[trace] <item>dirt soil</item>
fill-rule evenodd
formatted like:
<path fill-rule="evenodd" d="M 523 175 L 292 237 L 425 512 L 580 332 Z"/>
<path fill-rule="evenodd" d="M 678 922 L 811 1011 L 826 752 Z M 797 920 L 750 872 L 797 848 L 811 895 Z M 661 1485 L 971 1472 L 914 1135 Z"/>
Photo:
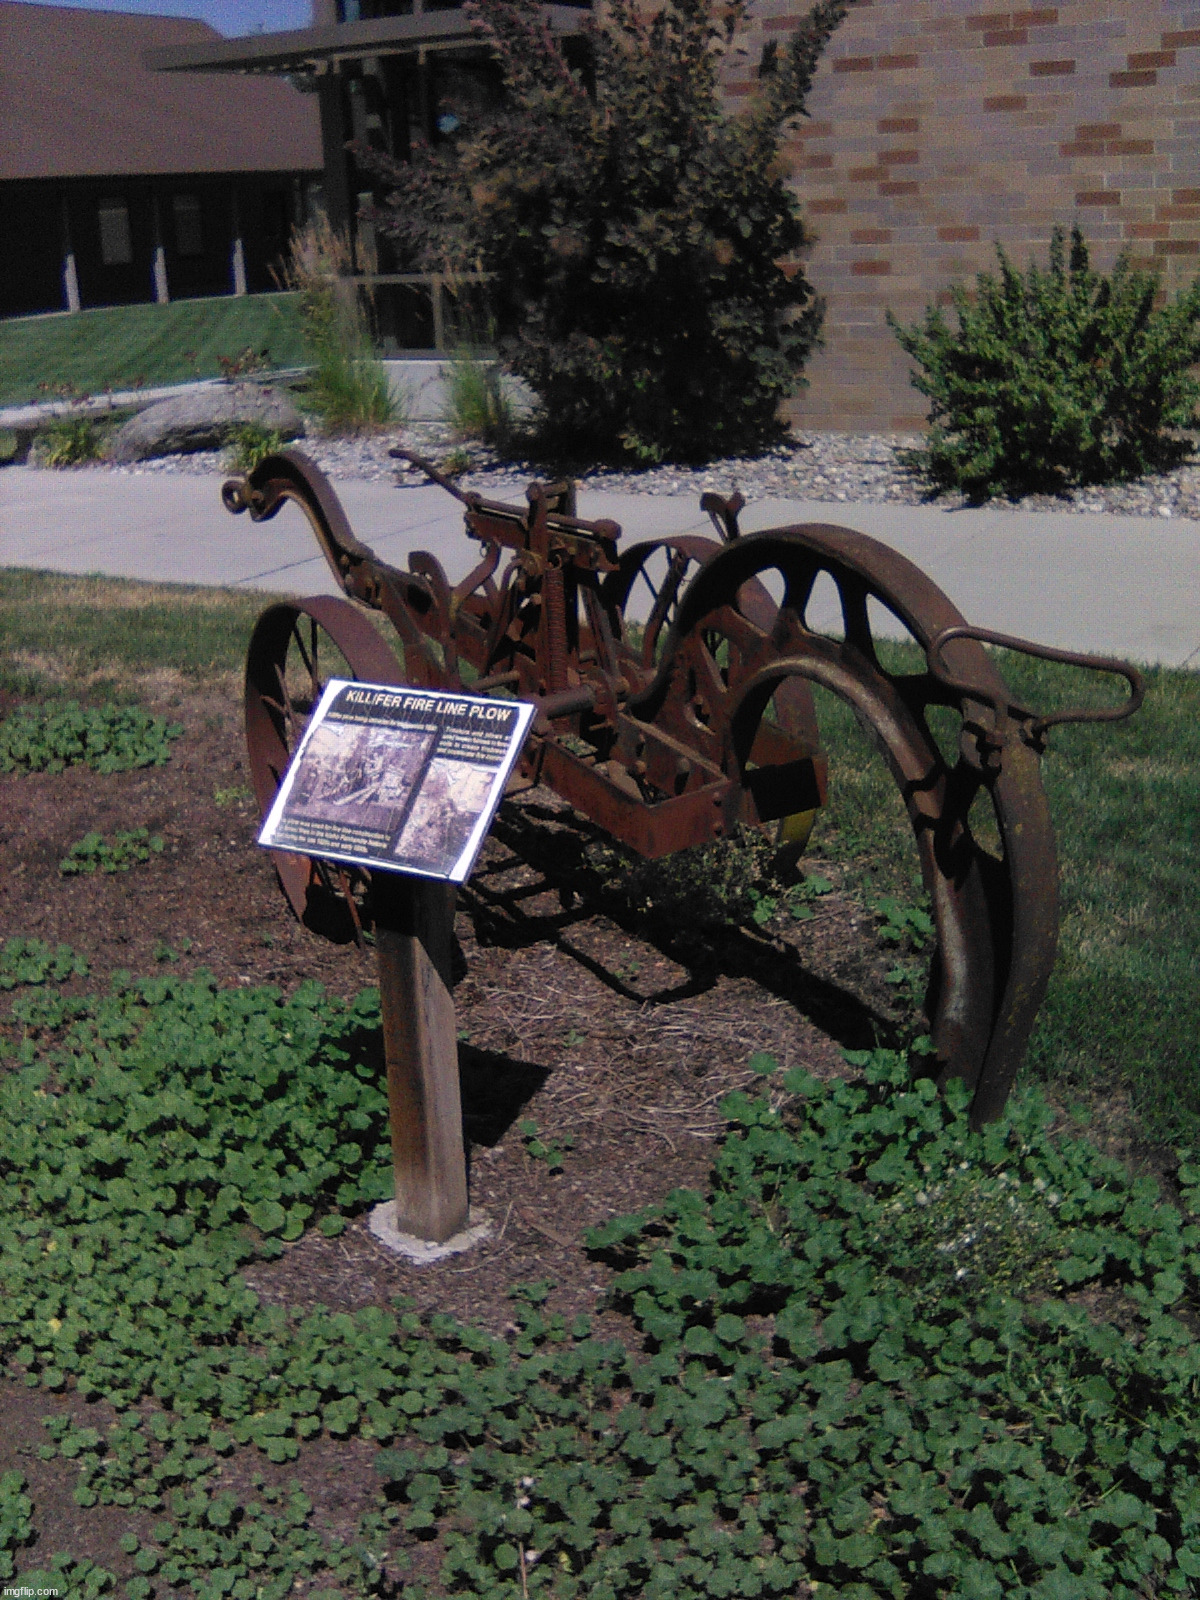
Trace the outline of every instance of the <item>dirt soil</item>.
<path fill-rule="evenodd" d="M 386 1252 L 358 1217 L 337 1240 L 314 1233 L 250 1275 L 262 1298 L 292 1306 L 349 1309 L 408 1295 L 422 1311 L 443 1310 L 502 1332 L 512 1317 L 511 1285 L 543 1279 L 555 1284 L 549 1310 L 598 1312 L 605 1332 L 629 1334 L 628 1325 L 603 1308 L 607 1273 L 584 1253 L 580 1238 L 587 1226 L 650 1204 L 678 1186 L 705 1187 L 724 1094 L 754 1078 L 746 1063 L 759 1050 L 824 1077 L 846 1070 L 839 1046 L 862 1047 L 889 1030 L 888 964 L 862 912 L 836 892 L 822 897 L 813 918 L 783 931 L 727 929 L 721 937 L 579 898 L 573 866 L 594 830 L 540 789 L 505 805 L 458 907 L 455 993 L 472 1203 L 493 1221 L 492 1237 L 469 1253 L 417 1268 Z M 373 951 L 324 942 L 294 921 L 277 887 L 270 859 L 254 842 L 258 821 L 246 784 L 239 709 L 232 693 L 185 693 L 158 708 L 187 727 L 167 767 L 103 777 L 84 769 L 0 778 L 0 838 L 7 866 L 0 888 L 3 935 L 69 943 L 90 963 L 89 986 L 103 985 L 112 971 L 211 970 L 222 984 L 295 986 L 312 978 L 346 998 L 375 980 Z M 66 1408 L 99 1427 L 105 1410 L 3 1381 L 0 1472 L 16 1466 L 30 1481 L 40 1534 L 32 1559 L 64 1549 L 128 1570 L 116 1540 L 146 1519 L 75 1507 L 70 1464 L 38 1460 L 42 1417 Z M 333 1531 L 349 1532 L 374 1490 L 367 1446 L 317 1441 L 285 1475 L 300 1475 Z M 139 828 L 163 835 L 165 851 L 129 872 L 63 877 L 58 863 L 84 834 Z M 573 1139 L 558 1174 L 528 1154 L 516 1124 L 533 1117 L 546 1140 Z"/>

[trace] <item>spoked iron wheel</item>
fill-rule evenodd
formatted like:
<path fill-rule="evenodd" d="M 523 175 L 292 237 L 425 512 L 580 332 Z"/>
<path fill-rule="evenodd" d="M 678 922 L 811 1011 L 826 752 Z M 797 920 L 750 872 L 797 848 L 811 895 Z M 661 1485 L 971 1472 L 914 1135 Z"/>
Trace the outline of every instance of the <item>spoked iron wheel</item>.
<path fill-rule="evenodd" d="M 686 679 L 686 699 L 663 702 L 657 714 L 663 727 L 690 743 L 708 743 L 708 755 L 719 761 L 722 755 L 722 706 L 739 693 L 748 673 L 758 668 L 762 644 L 774 631 L 779 608 L 764 584 L 751 574 L 726 604 L 713 609 L 677 648 L 683 651 L 677 663 Z M 640 663 L 649 675 L 666 653 L 668 640 L 678 640 L 677 620 L 691 581 L 704 565 L 720 557 L 725 547 L 707 538 L 694 536 L 646 542 L 623 551 L 618 571 L 605 583 L 604 599 L 619 635 L 629 639 L 628 608 L 639 601 L 650 608 L 639 642 Z M 816 715 L 811 693 L 800 677 L 781 682 L 760 716 L 753 751 L 748 751 L 742 767 L 784 762 L 800 751 L 813 755 L 820 749 Z M 775 838 L 797 856 L 808 841 L 816 812 L 806 800 L 799 810 L 779 816 Z"/>
<path fill-rule="evenodd" d="M 680 596 L 699 568 L 719 552 L 723 546 L 706 537 L 684 536 L 641 542 L 622 550 L 617 571 L 605 578 L 601 593 L 615 635 L 638 654 L 644 668 L 653 668 L 658 658 L 659 647 L 677 613 Z"/>
<path fill-rule="evenodd" d="M 248 650 L 245 687 L 245 722 L 251 777 L 261 816 L 266 817 L 326 684 L 334 677 L 398 685 L 404 681 L 402 664 L 365 616 L 347 601 L 327 596 L 270 606 L 258 619 Z M 369 921 L 369 873 L 290 852 L 271 852 L 282 888 L 297 917 L 308 927 L 339 943 L 361 936 L 364 921 Z"/>
<path fill-rule="evenodd" d="M 874 631 L 884 607 L 925 653 L 946 630 L 966 626 L 953 604 L 921 571 L 892 549 L 851 530 L 822 525 L 805 525 L 744 537 L 708 562 L 680 597 L 655 682 L 630 708 L 641 717 L 669 716 L 671 701 L 686 708 L 702 682 L 706 721 L 727 739 L 742 770 L 751 762 L 766 708 L 795 680 L 820 685 L 847 701 L 890 767 L 907 810 L 939 934 L 926 1003 L 942 1077 L 959 1076 L 974 1093 L 973 1121 L 988 1121 L 1002 1110 L 1048 980 L 1057 937 L 1057 872 L 1053 835 L 1033 742 L 1012 735 L 997 739 L 995 708 L 1011 702 L 1004 683 L 976 639 L 957 637 L 943 645 L 940 670 L 892 671 L 882 662 Z M 769 630 L 755 641 L 736 617 L 748 585 L 769 573 L 783 595 Z M 831 581 L 840 613 L 840 638 L 823 633 L 809 622 L 815 587 L 823 574 Z M 929 725 L 934 707 L 950 707 L 961 719 L 957 753 L 947 759 Z M 990 809 L 1001 846 L 997 857 L 972 833 L 970 810 L 981 796 Z M 721 670 L 712 642 L 737 631 L 739 642 L 736 674 Z"/>

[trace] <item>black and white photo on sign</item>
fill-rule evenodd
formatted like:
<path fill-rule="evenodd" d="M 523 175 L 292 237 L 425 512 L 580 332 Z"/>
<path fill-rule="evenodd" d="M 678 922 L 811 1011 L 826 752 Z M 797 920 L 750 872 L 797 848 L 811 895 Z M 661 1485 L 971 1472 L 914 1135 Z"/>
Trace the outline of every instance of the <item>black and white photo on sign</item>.
<path fill-rule="evenodd" d="M 409 796 L 436 741 L 435 731 L 371 726 L 352 726 L 328 721 L 315 728 L 300 757 L 287 808 L 288 814 L 320 821 L 342 823 L 392 835 L 400 828 Z"/>
<path fill-rule="evenodd" d="M 435 863 L 448 873 L 459 858 L 484 807 L 494 778 L 494 770 L 459 761 L 434 759 L 430 764 L 419 792 L 393 850 L 398 860 L 412 859 Z"/>

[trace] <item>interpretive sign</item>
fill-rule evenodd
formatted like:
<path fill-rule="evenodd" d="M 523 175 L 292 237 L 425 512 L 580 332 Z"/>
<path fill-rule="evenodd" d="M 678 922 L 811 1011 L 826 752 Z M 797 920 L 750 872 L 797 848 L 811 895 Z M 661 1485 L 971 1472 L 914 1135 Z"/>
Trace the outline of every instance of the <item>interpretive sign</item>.
<path fill-rule="evenodd" d="M 536 709 L 522 702 L 334 679 L 326 686 L 257 841 L 273 849 L 458 883 L 468 877 Z"/>

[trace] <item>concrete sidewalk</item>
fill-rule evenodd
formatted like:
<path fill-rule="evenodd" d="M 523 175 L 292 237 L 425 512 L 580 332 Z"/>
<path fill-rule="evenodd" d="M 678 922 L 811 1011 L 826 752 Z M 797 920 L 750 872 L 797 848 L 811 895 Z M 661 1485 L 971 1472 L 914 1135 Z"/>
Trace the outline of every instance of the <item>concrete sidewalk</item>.
<path fill-rule="evenodd" d="M 1200 522 L 1096 514 L 1032 513 L 762 499 L 751 503 L 741 517 L 746 532 L 798 522 L 821 522 L 852 527 L 890 544 L 926 571 L 972 623 L 1063 648 L 1088 650 L 1170 665 L 1200 665 Z M 257 525 L 224 512 L 218 496 L 222 475 L 121 475 L 100 471 L 56 472 L 11 466 L 0 471 L 0 565 L 303 594 L 339 592 L 301 513 L 289 504 L 274 520 Z M 356 534 L 392 564 L 405 566 L 410 550 L 429 549 L 454 581 L 466 574 L 477 552 L 463 535 L 461 507 L 437 487 L 346 481 L 335 485 Z M 582 491 L 578 503 L 582 517 L 611 517 L 623 525 L 625 544 L 648 537 L 712 530 L 696 499 Z M 833 619 L 810 611 L 811 623 L 826 626 Z"/>

